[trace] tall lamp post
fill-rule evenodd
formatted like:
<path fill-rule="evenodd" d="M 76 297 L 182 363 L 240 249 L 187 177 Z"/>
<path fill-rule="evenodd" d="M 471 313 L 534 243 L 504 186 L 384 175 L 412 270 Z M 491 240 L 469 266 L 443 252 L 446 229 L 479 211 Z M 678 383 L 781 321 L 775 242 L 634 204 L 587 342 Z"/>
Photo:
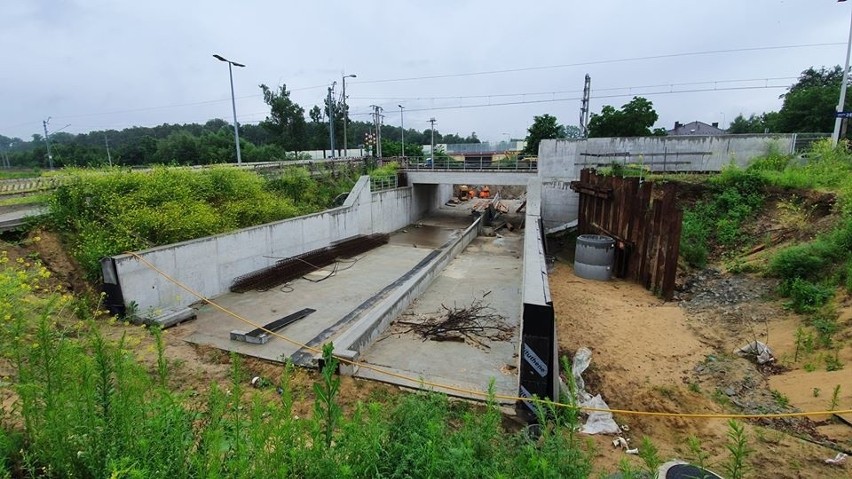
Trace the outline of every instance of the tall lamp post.
<path fill-rule="evenodd" d="M 343 108 L 344 112 L 343 125 L 343 140 L 344 158 L 348 157 L 347 136 L 348 110 L 346 100 L 346 78 L 355 78 L 358 76 L 354 74 L 344 75 L 342 78 L 342 86 Z"/>
<path fill-rule="evenodd" d="M 852 15 L 850 18 L 850 26 L 849 37 L 847 45 L 847 50 L 843 75 L 839 100 L 837 107 L 837 112 L 838 114 L 844 111 L 845 105 L 845 98 L 847 90 L 849 72 L 850 56 L 850 51 L 852 51 Z M 843 118 L 836 116 L 834 131 L 832 137 L 832 143 L 836 146 L 839 140 L 841 131 L 841 126 L 843 122 Z M 838 3 L 842 3 L 847 0 L 838 0 Z"/>
<path fill-rule="evenodd" d="M 404 116 L 403 114 L 404 108 L 401 104 L 397 106 L 400 108 L 401 124 L 401 154 L 404 159 L 405 155 L 405 151 L 404 132 Z"/>
<path fill-rule="evenodd" d="M 245 65 L 227 59 L 217 54 L 213 54 L 213 57 L 221 61 L 228 63 L 231 93 L 232 99 L 232 105 L 234 128 L 237 161 L 238 165 L 241 165 L 241 154 L 238 129 L 237 119 L 235 105 L 235 101 L 233 81 L 232 66 L 241 67 L 245 67 Z"/>

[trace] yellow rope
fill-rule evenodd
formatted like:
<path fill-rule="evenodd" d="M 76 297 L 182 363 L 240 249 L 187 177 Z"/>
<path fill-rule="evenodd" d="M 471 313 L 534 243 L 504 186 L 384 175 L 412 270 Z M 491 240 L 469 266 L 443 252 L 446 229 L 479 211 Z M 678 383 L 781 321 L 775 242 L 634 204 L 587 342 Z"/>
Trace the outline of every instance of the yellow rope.
<path fill-rule="evenodd" d="M 464 394 L 475 397 L 500 399 L 515 402 L 519 401 L 532 402 L 556 407 L 573 408 L 588 412 L 607 412 L 624 415 L 681 418 L 746 419 L 764 419 L 842 414 L 852 414 L 852 409 L 827 411 L 757 414 L 680 413 L 597 408 L 572 405 L 534 397 L 526 398 L 508 395 L 494 394 L 484 391 L 463 388 L 412 377 L 401 374 L 360 361 L 355 361 L 335 356 L 340 363 L 355 366 L 376 372 L 380 374 L 404 380 L 423 385 Z M 276 332 L 269 330 L 258 324 L 218 304 L 167 274 L 139 255 L 133 252 L 129 252 L 125 253 L 132 256 L 157 273 L 198 299 L 252 327 L 263 331 L 269 335 L 281 339 L 302 349 L 306 349 L 315 353 L 322 353 L 321 349 L 304 344 Z"/>

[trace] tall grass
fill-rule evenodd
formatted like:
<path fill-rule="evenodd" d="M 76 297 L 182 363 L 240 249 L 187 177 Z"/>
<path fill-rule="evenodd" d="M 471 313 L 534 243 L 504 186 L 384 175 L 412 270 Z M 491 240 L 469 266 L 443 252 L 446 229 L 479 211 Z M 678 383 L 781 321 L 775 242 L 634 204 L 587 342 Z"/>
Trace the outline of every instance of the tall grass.
<path fill-rule="evenodd" d="M 49 199 L 49 223 L 51 227 L 68 235 L 72 251 L 92 281 L 99 276 L 99 262 L 101 258 L 127 251 L 183 241 L 283 219 L 327 208 L 338 193 L 349 190 L 354 183 L 352 171 L 330 172 L 313 177 L 306 169 L 293 168 L 267 179 L 251 172 L 228 167 L 218 167 L 197 171 L 180 168 L 157 167 L 149 171 L 128 172 L 119 170 L 96 172 L 77 171 Z"/>
<path fill-rule="evenodd" d="M 204 395 L 195 399 L 171 388 L 173 372 L 159 330 L 152 331 L 158 361 L 149 369 L 137 360 L 125 340 L 107 341 L 94 321 L 75 322 L 67 310 L 71 300 L 54 294 L 42 295 L 45 273 L 37 265 L 9 265 L 7 260 L 0 269 L 0 299 L 4 308 L 0 332 L 0 353 L 15 366 L 14 388 L 17 398 L 14 410 L 0 431 L 0 476 L 76 477 L 161 478 L 352 477 L 407 477 L 468 478 L 495 477 L 588 477 L 591 472 L 590 452 L 576 434 L 579 419 L 574 411 L 558 413 L 552 409 L 538 439 L 504 431 L 499 408 L 493 400 L 482 406 L 450 401 L 446 396 L 433 393 L 407 394 L 381 402 L 359 403 L 350 414 L 341 413 L 338 380 L 331 345 L 324 348 L 324 367 L 314 390 L 315 412 L 305 419 L 294 415 L 291 382 L 292 365 L 285 366 L 277 382 L 281 392 L 246 390 L 247 378 L 238 356 L 232 356 L 230 382 L 222 388 L 214 383 Z"/>
<path fill-rule="evenodd" d="M 681 254 L 688 264 L 695 267 L 705 267 L 713 246 L 729 249 L 745 246 L 746 239 L 742 233 L 742 226 L 755 215 L 764 204 L 763 188 L 765 181 L 759 174 L 741 170 L 735 167 L 728 167 L 710 181 L 711 192 L 706 199 L 684 210 L 680 247 Z"/>

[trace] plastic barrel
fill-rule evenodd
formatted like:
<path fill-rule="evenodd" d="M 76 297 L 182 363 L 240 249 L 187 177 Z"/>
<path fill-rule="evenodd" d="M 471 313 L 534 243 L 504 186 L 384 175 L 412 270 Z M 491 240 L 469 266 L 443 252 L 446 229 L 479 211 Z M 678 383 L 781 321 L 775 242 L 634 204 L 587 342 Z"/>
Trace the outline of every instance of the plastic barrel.
<path fill-rule="evenodd" d="M 611 279 L 614 258 L 615 242 L 612 238 L 606 236 L 589 234 L 579 235 L 576 242 L 574 270 L 576 275 L 582 278 L 605 281 Z"/>

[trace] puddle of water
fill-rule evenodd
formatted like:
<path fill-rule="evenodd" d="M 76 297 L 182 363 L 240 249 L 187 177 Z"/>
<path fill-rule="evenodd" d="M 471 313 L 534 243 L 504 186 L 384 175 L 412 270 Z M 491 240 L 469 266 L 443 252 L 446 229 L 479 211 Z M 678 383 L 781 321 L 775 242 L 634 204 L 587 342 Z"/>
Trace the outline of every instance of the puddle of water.
<path fill-rule="evenodd" d="M 421 225 L 410 225 L 399 232 L 392 234 L 388 243 L 398 245 L 408 245 L 417 247 L 436 248 L 441 246 L 451 239 L 458 237 L 462 231 L 454 228 L 448 228 L 443 226 Z"/>

